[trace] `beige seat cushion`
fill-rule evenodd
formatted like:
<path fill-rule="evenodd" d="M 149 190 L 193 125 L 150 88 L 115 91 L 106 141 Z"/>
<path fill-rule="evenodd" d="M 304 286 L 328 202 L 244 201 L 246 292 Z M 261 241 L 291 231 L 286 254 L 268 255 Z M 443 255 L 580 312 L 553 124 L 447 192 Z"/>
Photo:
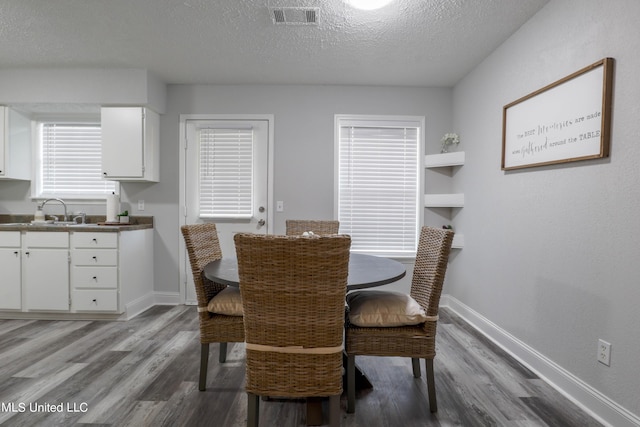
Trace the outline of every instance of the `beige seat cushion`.
<path fill-rule="evenodd" d="M 239 288 L 229 286 L 222 290 L 209 301 L 207 308 L 208 311 L 213 313 L 234 316 L 243 316 L 242 300 Z"/>
<path fill-rule="evenodd" d="M 356 291 L 348 294 L 346 298 L 349 308 L 349 321 L 356 326 L 367 327 L 393 327 L 407 325 L 414 325 L 422 323 L 426 321 L 427 317 L 425 312 L 422 308 L 413 298 L 406 294 L 398 292 L 388 291 Z"/>

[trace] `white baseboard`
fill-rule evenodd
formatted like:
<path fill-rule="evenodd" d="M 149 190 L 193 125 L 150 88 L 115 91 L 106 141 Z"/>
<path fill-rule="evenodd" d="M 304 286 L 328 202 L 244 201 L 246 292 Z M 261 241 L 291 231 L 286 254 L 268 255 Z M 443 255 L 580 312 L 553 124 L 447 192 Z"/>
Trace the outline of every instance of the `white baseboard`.
<path fill-rule="evenodd" d="M 640 427 L 640 417 L 632 413 L 537 351 L 455 298 L 447 294 L 441 297 L 440 305 L 451 310 L 492 341 L 499 346 L 549 384 L 592 416 L 605 425 L 619 427 Z"/>
<path fill-rule="evenodd" d="M 152 307 L 155 303 L 154 293 L 150 292 L 135 300 L 128 303 L 125 307 L 126 319 L 128 320 L 133 318 L 143 312 Z"/>
<path fill-rule="evenodd" d="M 156 305 L 178 305 L 183 304 L 182 299 L 180 293 L 172 292 L 154 292 L 155 302 Z"/>

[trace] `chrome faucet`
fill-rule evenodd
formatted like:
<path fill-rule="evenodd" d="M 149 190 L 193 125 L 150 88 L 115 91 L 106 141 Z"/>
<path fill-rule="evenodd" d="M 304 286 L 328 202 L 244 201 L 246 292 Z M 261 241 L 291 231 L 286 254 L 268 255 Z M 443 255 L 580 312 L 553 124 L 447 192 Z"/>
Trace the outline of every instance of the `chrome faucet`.
<path fill-rule="evenodd" d="M 65 203 L 62 199 L 56 198 L 45 199 L 39 206 L 39 209 L 42 210 L 45 204 L 51 201 L 56 201 L 60 202 L 63 206 L 64 210 L 64 214 L 63 221 L 68 221 L 67 208 Z"/>
<path fill-rule="evenodd" d="M 82 221 L 78 224 L 86 224 L 86 213 L 82 212 L 80 212 L 71 220 L 74 222 L 78 223 L 77 220 L 79 219 Z"/>

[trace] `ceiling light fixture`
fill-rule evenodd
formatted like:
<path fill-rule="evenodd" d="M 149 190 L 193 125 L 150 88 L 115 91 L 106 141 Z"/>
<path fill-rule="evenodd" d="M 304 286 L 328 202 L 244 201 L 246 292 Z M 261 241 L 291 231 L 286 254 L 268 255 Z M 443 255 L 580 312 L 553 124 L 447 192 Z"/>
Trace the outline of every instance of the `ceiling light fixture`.
<path fill-rule="evenodd" d="M 381 8 L 385 6 L 393 0 L 347 0 L 347 3 L 356 8 L 364 10 L 373 10 Z"/>

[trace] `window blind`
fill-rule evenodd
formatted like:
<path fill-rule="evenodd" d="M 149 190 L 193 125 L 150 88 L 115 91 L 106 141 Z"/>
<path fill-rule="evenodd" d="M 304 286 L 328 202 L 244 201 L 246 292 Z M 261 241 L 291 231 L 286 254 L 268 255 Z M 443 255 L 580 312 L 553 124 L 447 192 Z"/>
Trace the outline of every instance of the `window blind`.
<path fill-rule="evenodd" d="M 76 198 L 101 198 L 115 190 L 115 182 L 102 179 L 101 152 L 101 124 L 72 123 L 41 123 L 41 144 L 40 190 L 38 196 L 43 197 L 48 196 Z"/>
<path fill-rule="evenodd" d="M 199 216 L 205 218 L 252 218 L 253 212 L 253 129 L 243 129 L 203 128 L 199 130 Z"/>
<path fill-rule="evenodd" d="M 377 126 L 375 121 L 355 123 L 341 121 L 339 125 L 339 179 L 338 214 L 341 232 L 352 236 L 352 250 L 389 256 L 414 256 L 417 248 L 418 216 L 418 171 L 419 163 L 418 154 L 420 128 L 415 126 L 386 124 Z"/>

